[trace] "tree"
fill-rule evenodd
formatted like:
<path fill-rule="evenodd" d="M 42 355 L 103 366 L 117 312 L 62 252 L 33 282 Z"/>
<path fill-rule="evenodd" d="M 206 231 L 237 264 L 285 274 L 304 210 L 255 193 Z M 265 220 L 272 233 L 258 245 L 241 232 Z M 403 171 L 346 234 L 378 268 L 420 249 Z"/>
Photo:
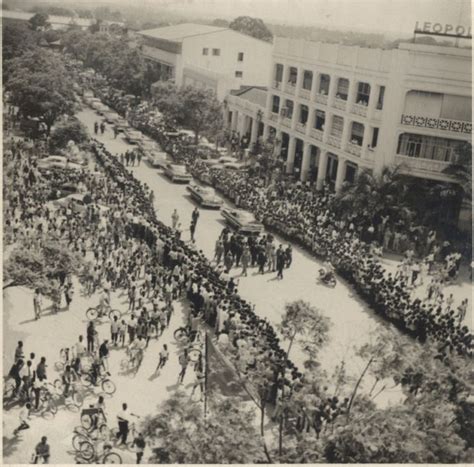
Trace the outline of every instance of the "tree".
<path fill-rule="evenodd" d="M 171 83 L 167 82 L 158 82 L 153 85 L 153 93 L 155 102 L 162 113 L 170 120 L 174 121 L 179 125 L 192 130 L 195 135 L 195 144 L 197 144 L 200 136 L 207 133 L 212 134 L 218 131 L 223 125 L 223 118 L 221 104 L 217 99 L 212 91 L 207 89 L 200 89 L 190 86 L 178 89 Z"/>
<path fill-rule="evenodd" d="M 14 249 L 4 263 L 4 282 L 3 289 L 11 287 L 27 287 L 33 289 L 40 288 L 45 295 L 51 295 L 53 285 L 52 281 L 68 274 L 78 274 L 84 266 L 84 262 L 80 256 L 72 252 L 58 241 L 54 240 L 50 240 L 40 247 L 36 247 L 28 244 L 20 244 Z"/>
<path fill-rule="evenodd" d="M 50 25 L 49 21 L 49 17 L 47 14 L 43 13 L 36 13 L 34 16 L 29 19 L 29 23 L 32 30 L 37 31 L 43 31 L 49 29 Z"/>
<path fill-rule="evenodd" d="M 216 18 L 218 19 L 213 20 L 211 24 L 213 26 L 226 28 L 229 27 L 229 21 L 224 19 Z"/>
<path fill-rule="evenodd" d="M 75 117 L 70 117 L 55 127 L 51 135 L 50 144 L 52 151 L 65 149 L 70 140 L 79 145 L 87 141 L 89 137 L 87 130 L 83 124 Z"/>
<path fill-rule="evenodd" d="M 67 73 L 60 59 L 55 56 L 52 52 L 41 49 L 37 49 L 32 52 L 26 53 L 20 57 L 11 60 L 5 65 L 7 76 L 5 88 L 11 93 L 13 103 L 18 106 L 21 114 L 27 118 L 37 118 L 46 125 L 48 136 L 53 125 L 63 114 L 71 114 L 74 109 L 74 98 L 72 82 Z"/>
<path fill-rule="evenodd" d="M 198 464 L 254 463 L 263 461 L 262 447 L 253 424 L 254 416 L 253 410 L 247 408 L 234 399 L 214 397 L 209 400 L 207 417 L 204 418 L 201 406 L 189 402 L 189 396 L 178 390 L 166 401 L 160 406 L 157 414 L 149 416 L 144 422 L 143 434 L 154 444 L 158 443 L 159 447 L 153 449 L 153 453 L 150 459 L 151 463 L 160 463 L 165 459 L 167 463 Z"/>
<path fill-rule="evenodd" d="M 330 326 L 330 320 L 308 302 L 299 300 L 285 304 L 285 312 L 278 327 L 279 332 L 288 343 L 288 348 L 286 352 L 286 359 L 289 360 L 291 351 L 294 343 L 297 343 L 308 359 L 308 366 L 315 366 L 317 355 L 320 349 L 327 343 Z M 283 451 L 283 436 L 285 420 L 289 412 L 294 410 L 292 398 L 291 383 L 287 378 L 285 367 L 282 372 L 281 397 L 278 402 L 277 409 L 280 415 L 279 432 L 279 457 L 281 458 Z"/>
<path fill-rule="evenodd" d="M 247 16 L 240 16 L 235 19 L 229 24 L 229 28 L 250 36 L 259 39 L 269 42 L 272 42 L 273 36 L 271 32 L 262 20 L 258 18 L 254 18 Z"/>
<path fill-rule="evenodd" d="M 371 169 L 362 169 L 355 180 L 354 184 L 345 183 L 335 200 L 335 208 L 344 214 L 349 214 L 352 216 L 360 216 L 373 218 L 376 214 L 388 214 L 395 219 L 406 219 L 411 217 L 412 213 L 406 203 L 404 198 L 407 188 L 406 177 L 402 175 L 398 167 L 384 167 L 380 175 L 374 174 Z"/>
<path fill-rule="evenodd" d="M 4 22 L 2 34 L 3 40 L 2 45 L 3 57 L 4 63 L 11 59 L 18 57 L 27 51 L 30 51 L 37 47 L 40 36 L 41 35 L 28 27 L 26 23 L 18 22 Z"/>
<path fill-rule="evenodd" d="M 468 199 L 472 199 L 472 146 L 468 141 L 458 146 L 454 160 L 450 165 L 443 170 L 443 173 L 453 176 L 458 184 L 462 192 L 464 198 Z"/>

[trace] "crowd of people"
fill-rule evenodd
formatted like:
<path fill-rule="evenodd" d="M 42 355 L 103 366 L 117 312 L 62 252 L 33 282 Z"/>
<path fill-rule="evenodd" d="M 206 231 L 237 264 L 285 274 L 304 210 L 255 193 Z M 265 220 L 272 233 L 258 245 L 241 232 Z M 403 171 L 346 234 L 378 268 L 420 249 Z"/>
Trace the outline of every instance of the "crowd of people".
<path fill-rule="evenodd" d="M 340 218 L 332 208 L 335 196 L 326 184 L 321 192 L 313 186 L 280 179 L 267 186 L 265 180 L 257 175 L 233 170 L 215 169 L 204 163 L 193 149 L 174 138 L 167 138 L 165 124 L 150 116 L 152 106 L 143 104 L 134 110 L 129 111 L 129 119 L 135 127 L 159 141 L 162 146 L 177 162 L 186 164 L 194 177 L 212 185 L 241 207 L 253 213 L 267 228 L 283 235 L 333 265 L 336 271 L 351 283 L 377 313 L 396 324 L 399 328 L 424 341 L 428 338 L 437 341 L 443 354 L 450 352 L 472 355 L 472 335 L 463 321 L 466 313 L 467 303 L 465 299 L 456 310 L 451 303 L 445 303 L 442 286 L 451 283 L 457 276 L 461 261 L 461 254 L 447 241 L 437 241 L 435 231 L 429 231 L 422 237 L 417 229 L 403 233 L 395 219 L 393 223 L 388 217 L 372 220 L 352 217 L 346 219 Z M 384 248 L 403 252 L 404 258 L 396 275 L 386 271 L 379 258 Z M 417 297 L 417 288 L 432 275 L 439 284 L 435 294 L 421 298 Z"/>

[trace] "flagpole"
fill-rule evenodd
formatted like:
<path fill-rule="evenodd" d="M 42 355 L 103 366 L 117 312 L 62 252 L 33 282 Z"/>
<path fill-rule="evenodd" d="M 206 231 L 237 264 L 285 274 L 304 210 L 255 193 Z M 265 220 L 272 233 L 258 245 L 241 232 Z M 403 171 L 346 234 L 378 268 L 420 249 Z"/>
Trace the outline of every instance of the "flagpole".
<path fill-rule="evenodd" d="M 206 330 L 205 339 L 205 372 L 204 377 L 205 375 L 204 386 L 204 420 L 206 419 L 207 413 L 207 408 L 208 386 L 208 333 Z"/>

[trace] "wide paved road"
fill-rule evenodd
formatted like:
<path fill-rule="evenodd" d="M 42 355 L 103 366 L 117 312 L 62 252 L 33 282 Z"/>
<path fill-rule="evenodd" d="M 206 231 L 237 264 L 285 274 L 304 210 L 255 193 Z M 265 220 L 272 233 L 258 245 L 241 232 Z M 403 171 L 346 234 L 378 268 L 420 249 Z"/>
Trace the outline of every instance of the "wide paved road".
<path fill-rule="evenodd" d="M 293 246 L 293 262 L 290 269 L 284 270 L 284 280 L 275 280 L 276 273 L 268 273 L 260 276 L 255 268 L 251 270 L 248 277 L 240 277 L 240 269 L 235 268 L 230 272 L 239 279 L 239 294 L 255 305 L 255 311 L 259 316 L 268 318 L 273 324 L 279 323 L 284 309 L 285 303 L 300 299 L 306 300 L 318 308 L 331 319 L 330 343 L 322 353 L 320 357 L 323 368 L 331 374 L 335 368 L 344 358 L 348 372 L 359 375 L 364 363 L 354 356 L 354 348 L 368 342 L 374 334 L 374 329 L 381 324 L 390 329 L 398 339 L 406 340 L 408 345 L 413 343 L 392 326 L 387 326 L 361 301 L 350 287 L 339 279 L 336 287 L 332 289 L 316 284 L 315 279 L 321 263 L 301 249 Z M 191 215 L 195 205 L 188 195 L 185 185 L 171 183 L 159 170 L 151 167 L 143 160 L 139 167 L 131 168 L 134 174 L 140 181 L 145 182 L 153 189 L 155 196 L 155 206 L 160 220 L 171 226 L 171 214 L 176 207 L 183 227 L 183 239 L 188 241 Z M 202 250 L 209 259 L 213 257 L 215 241 L 225 225 L 219 211 L 201 209 L 195 236 L 198 248 Z M 110 125 L 105 133 L 97 137 L 112 154 L 119 154 L 133 148 L 119 136 L 114 140 Z M 92 109 L 84 108 L 77 116 L 92 133 L 94 121 L 101 121 Z M 298 364 L 302 364 L 301 355 L 292 354 L 291 358 Z M 400 396 L 397 391 L 387 395 L 386 400 Z"/>

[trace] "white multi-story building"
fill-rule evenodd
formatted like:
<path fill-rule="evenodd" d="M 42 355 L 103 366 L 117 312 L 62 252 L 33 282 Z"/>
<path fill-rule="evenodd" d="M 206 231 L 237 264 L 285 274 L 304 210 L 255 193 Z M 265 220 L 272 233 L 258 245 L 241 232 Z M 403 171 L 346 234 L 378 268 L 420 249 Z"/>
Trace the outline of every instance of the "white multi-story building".
<path fill-rule="evenodd" d="M 272 66 L 264 108 L 244 96 L 229 95 L 225 100 L 228 126 L 239 133 L 249 133 L 252 142 L 261 134 L 265 140 L 271 132 L 281 147 L 280 154 L 285 159 L 287 172 L 321 186 L 325 180 L 332 182 L 337 192 L 345 181 L 352 181 L 360 167 L 366 167 L 378 172 L 386 165 L 400 165 L 409 175 L 442 181 L 453 181 L 441 171 L 453 160 L 454 153 L 461 142 L 471 140 L 472 119 L 471 114 L 471 49 L 406 43 L 399 44 L 399 48 L 386 50 L 277 38 L 274 43 Z"/>
<path fill-rule="evenodd" d="M 145 59 L 160 69 L 162 79 L 173 79 L 177 86 L 190 85 L 207 88 L 214 90 L 219 99 L 223 99 L 230 90 L 238 89 L 242 86 L 253 85 L 266 85 L 270 71 L 272 45 L 268 43 L 230 29 L 197 24 L 186 23 L 173 26 L 165 27 L 142 31 L 137 34 L 142 38 L 141 52 Z"/>

